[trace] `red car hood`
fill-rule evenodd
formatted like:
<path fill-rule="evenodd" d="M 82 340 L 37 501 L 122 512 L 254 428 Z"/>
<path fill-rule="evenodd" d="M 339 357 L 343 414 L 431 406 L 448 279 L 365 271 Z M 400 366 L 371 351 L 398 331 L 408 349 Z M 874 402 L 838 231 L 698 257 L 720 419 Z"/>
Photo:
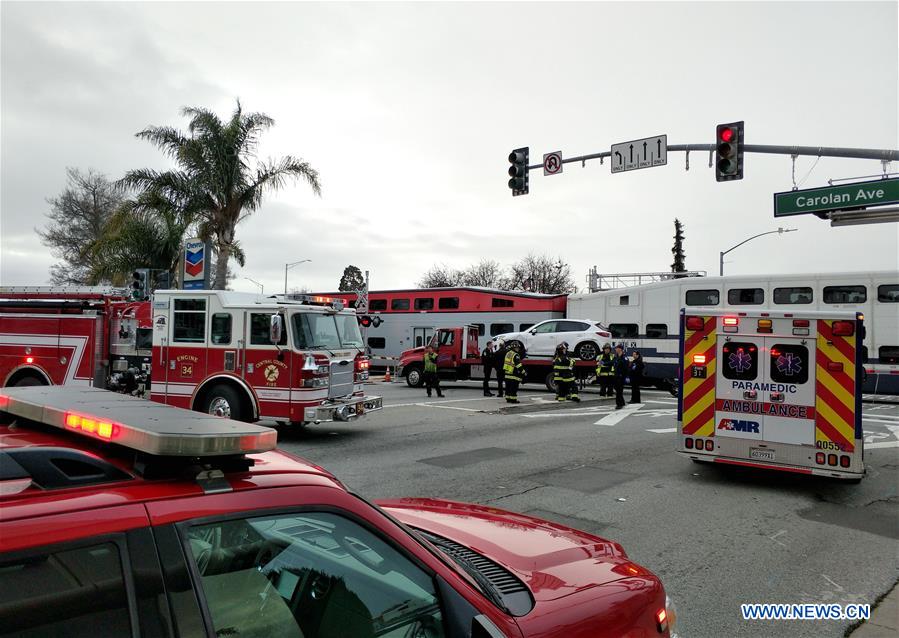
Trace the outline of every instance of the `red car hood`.
<path fill-rule="evenodd" d="M 553 600 L 621 579 L 639 577 L 656 578 L 651 572 L 629 560 L 622 547 L 616 543 L 548 521 L 495 508 L 436 499 L 407 498 L 403 499 L 378 501 L 378 505 L 405 524 L 457 542 L 493 560 L 518 576 L 530 589 L 536 602 Z"/>

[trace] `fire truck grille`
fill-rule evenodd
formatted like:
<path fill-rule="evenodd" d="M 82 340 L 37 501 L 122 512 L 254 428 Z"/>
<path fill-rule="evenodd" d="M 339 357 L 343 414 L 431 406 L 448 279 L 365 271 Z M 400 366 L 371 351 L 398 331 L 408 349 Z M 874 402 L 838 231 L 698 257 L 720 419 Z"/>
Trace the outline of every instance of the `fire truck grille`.
<path fill-rule="evenodd" d="M 331 374 L 330 379 L 330 384 L 328 397 L 331 398 L 347 396 L 353 393 L 354 377 L 354 364 L 352 360 L 342 362 L 332 362 L 330 370 Z"/>

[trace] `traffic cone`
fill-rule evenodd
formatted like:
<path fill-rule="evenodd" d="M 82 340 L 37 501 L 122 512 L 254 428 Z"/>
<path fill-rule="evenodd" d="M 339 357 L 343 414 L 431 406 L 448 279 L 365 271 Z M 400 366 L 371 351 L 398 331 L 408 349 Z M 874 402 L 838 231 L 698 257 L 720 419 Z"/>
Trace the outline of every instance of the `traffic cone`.
<path fill-rule="evenodd" d="M 386 371 L 384 378 L 384 382 L 391 382 L 391 377 L 390 368 L 388 367 L 387 366 Z"/>

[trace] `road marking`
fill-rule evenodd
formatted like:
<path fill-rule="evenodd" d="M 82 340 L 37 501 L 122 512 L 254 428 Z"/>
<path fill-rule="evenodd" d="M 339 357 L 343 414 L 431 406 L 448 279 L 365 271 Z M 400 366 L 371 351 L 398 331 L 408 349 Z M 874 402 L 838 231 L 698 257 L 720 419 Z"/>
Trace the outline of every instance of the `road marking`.
<path fill-rule="evenodd" d="M 595 422 L 594 425 L 599 425 L 614 426 L 621 421 L 633 414 L 641 408 L 643 404 L 634 404 L 636 405 L 625 407 L 620 410 L 610 414 Z"/>
<path fill-rule="evenodd" d="M 483 412 L 483 410 L 472 408 L 467 408 L 455 406 L 437 405 L 430 403 L 422 403 L 414 404 L 423 407 L 428 407 L 438 409 L 446 409 L 463 411 L 476 412 Z"/>
<path fill-rule="evenodd" d="M 437 400 L 439 401 L 427 402 L 423 404 L 427 405 L 461 402 L 482 401 L 498 400 L 502 397 L 478 397 L 474 398 L 456 399 Z M 424 403 L 418 402 L 411 402 L 413 403 L 383 405 L 384 408 L 420 406 Z"/>
<path fill-rule="evenodd" d="M 775 542 L 783 547 L 787 547 L 787 545 L 781 541 L 777 540 L 778 537 L 783 535 L 787 533 L 787 530 L 781 530 L 768 537 L 771 540 Z"/>
<path fill-rule="evenodd" d="M 675 405 L 677 404 L 677 400 L 644 400 L 643 403 L 662 404 L 671 405 Z"/>
<path fill-rule="evenodd" d="M 585 407 L 585 408 L 555 411 L 547 413 L 529 414 L 524 414 L 518 415 L 527 418 L 553 418 L 561 416 L 587 416 L 599 414 L 606 414 L 611 412 L 610 407 Z"/>
<path fill-rule="evenodd" d="M 653 433 L 662 434 L 676 433 L 677 429 L 675 426 L 674 428 L 651 429 L 646 430 Z"/>
<path fill-rule="evenodd" d="M 899 441 L 887 441 L 889 442 L 884 442 L 865 444 L 865 449 L 874 449 L 895 448 L 899 448 Z"/>

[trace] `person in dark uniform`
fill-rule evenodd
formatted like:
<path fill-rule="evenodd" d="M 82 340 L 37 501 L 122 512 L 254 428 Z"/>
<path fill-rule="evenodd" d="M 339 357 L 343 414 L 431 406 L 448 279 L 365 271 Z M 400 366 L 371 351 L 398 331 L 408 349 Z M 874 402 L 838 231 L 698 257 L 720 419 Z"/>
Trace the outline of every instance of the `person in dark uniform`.
<path fill-rule="evenodd" d="M 613 392 L 614 364 L 615 358 L 609 343 L 603 345 L 602 353 L 597 359 L 597 364 L 596 373 L 598 382 L 600 386 L 600 396 L 612 396 Z"/>
<path fill-rule="evenodd" d="M 519 384 L 524 378 L 525 372 L 519 351 L 519 347 L 516 341 L 516 345 L 508 348 L 505 355 L 503 365 L 506 389 L 505 398 L 507 403 L 519 403 L 517 395 Z"/>
<path fill-rule="evenodd" d="M 432 396 L 432 390 L 436 390 L 438 397 L 443 397 L 439 382 L 438 367 L 437 365 L 438 355 L 434 350 L 433 346 L 429 344 L 424 357 L 424 366 L 423 379 L 428 398 Z"/>
<path fill-rule="evenodd" d="M 567 348 L 567 343 L 562 343 L 557 346 L 553 363 L 553 378 L 556 386 L 557 396 L 557 401 L 564 401 L 568 400 L 579 402 L 575 380 L 574 369 L 574 360 L 569 354 Z"/>
<path fill-rule="evenodd" d="M 484 379 L 483 380 L 483 395 L 489 397 L 494 395 L 489 389 L 489 383 L 492 370 L 497 366 L 494 359 L 495 354 L 492 347 L 492 343 L 488 341 L 481 353 L 480 357 L 483 370 Z"/>
<path fill-rule="evenodd" d="M 498 397 L 504 397 L 504 363 L 507 350 L 504 340 L 498 339 L 495 344 L 494 359 L 493 357 L 496 372 L 497 384 L 497 393 Z"/>
<path fill-rule="evenodd" d="M 629 403 L 633 404 L 637 404 L 641 403 L 640 386 L 642 382 L 645 364 L 639 351 L 635 350 L 629 363 L 628 370 L 628 374 L 631 386 L 631 398 Z"/>
<path fill-rule="evenodd" d="M 628 371 L 628 363 L 624 355 L 624 347 L 619 343 L 615 348 L 615 357 L 613 382 L 615 391 L 616 409 L 621 409 L 625 406 L 625 402 L 623 394 L 623 390 Z"/>

